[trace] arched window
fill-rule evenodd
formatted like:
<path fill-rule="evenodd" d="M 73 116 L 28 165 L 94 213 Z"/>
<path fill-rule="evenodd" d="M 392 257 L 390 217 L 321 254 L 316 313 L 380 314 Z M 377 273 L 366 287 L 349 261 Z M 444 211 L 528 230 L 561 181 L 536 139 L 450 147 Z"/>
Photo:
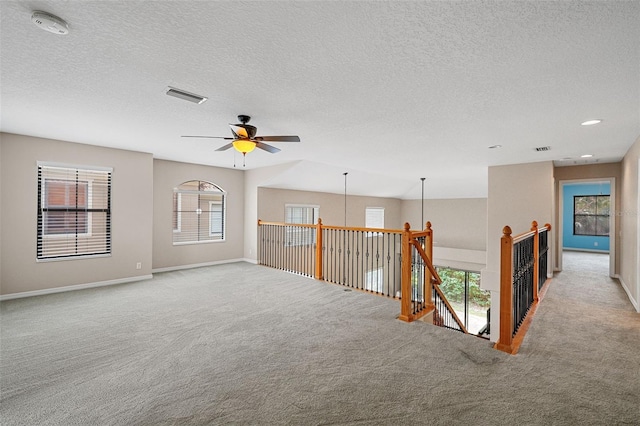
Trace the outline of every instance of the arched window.
<path fill-rule="evenodd" d="M 225 241 L 225 210 L 226 192 L 215 184 L 205 181 L 194 180 L 185 182 L 174 188 L 173 205 L 173 245 L 219 241 Z"/>

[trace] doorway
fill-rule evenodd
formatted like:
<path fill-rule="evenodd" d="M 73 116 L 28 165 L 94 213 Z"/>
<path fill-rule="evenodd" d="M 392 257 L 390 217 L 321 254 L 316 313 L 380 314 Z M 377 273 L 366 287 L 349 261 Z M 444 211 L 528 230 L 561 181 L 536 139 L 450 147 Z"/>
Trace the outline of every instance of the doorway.
<path fill-rule="evenodd" d="M 601 265 L 604 261 L 607 267 L 605 273 L 610 277 L 615 277 L 616 242 L 615 185 L 615 178 L 602 178 L 598 179 L 559 180 L 559 209 L 558 232 L 558 246 L 560 255 L 558 259 L 558 271 L 564 270 L 565 252 L 592 253 L 597 260 L 596 264 Z M 576 203 L 581 206 L 586 205 L 584 200 L 593 202 L 594 208 L 587 211 L 579 211 L 576 216 Z M 584 232 L 584 226 L 588 221 L 599 222 L 599 227 L 590 228 L 589 232 Z M 572 266 L 578 258 L 586 258 L 589 256 L 573 256 L 568 260 Z M 611 208 L 603 209 L 605 196 L 608 196 L 607 203 Z M 588 199 L 584 196 L 593 196 Z M 582 234 L 595 234 L 593 235 L 579 235 Z M 582 266 L 588 266 L 581 262 Z M 607 234 L 605 239 L 603 234 Z"/>

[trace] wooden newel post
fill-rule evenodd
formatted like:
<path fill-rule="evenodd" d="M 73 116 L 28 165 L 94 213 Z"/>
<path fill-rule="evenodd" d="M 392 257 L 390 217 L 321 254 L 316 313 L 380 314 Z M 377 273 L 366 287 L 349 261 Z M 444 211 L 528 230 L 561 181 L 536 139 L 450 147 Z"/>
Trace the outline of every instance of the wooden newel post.
<path fill-rule="evenodd" d="M 513 271 L 513 243 L 512 230 L 508 225 L 503 228 L 503 235 L 501 239 L 500 282 L 500 320 L 499 339 L 495 347 L 499 350 L 512 354 L 513 330 Z"/>
<path fill-rule="evenodd" d="M 319 217 L 316 227 L 316 252 L 315 254 L 316 258 L 316 262 L 315 279 L 319 280 L 323 280 L 323 258 L 322 254 L 323 242 L 322 226 L 322 222 Z"/>
<path fill-rule="evenodd" d="M 538 291 L 539 275 L 539 252 L 540 254 L 539 245 L 539 238 L 538 225 L 537 221 L 533 221 L 531 231 L 534 231 L 533 242 L 533 260 L 534 258 L 533 267 L 533 301 L 538 303 L 539 299 Z"/>
<path fill-rule="evenodd" d="M 412 320 L 411 307 L 411 300 L 412 296 L 411 287 L 411 246 L 410 239 L 411 237 L 410 224 L 405 222 L 402 235 L 401 248 L 401 312 L 398 318 L 403 321 L 409 322 Z"/>
<path fill-rule="evenodd" d="M 261 219 L 258 219 L 258 233 L 257 250 L 257 254 L 256 252 L 258 264 L 262 264 L 261 260 L 262 250 L 263 241 L 262 228 L 262 223 Z"/>
<path fill-rule="evenodd" d="M 432 283 L 433 277 L 429 268 L 425 267 L 424 276 L 424 290 L 426 310 L 429 311 L 435 309 L 433 302 L 432 289 Z M 425 252 L 428 258 L 430 263 L 433 264 L 433 233 L 431 221 L 427 221 L 425 225 L 425 229 L 428 233 L 425 239 Z"/>

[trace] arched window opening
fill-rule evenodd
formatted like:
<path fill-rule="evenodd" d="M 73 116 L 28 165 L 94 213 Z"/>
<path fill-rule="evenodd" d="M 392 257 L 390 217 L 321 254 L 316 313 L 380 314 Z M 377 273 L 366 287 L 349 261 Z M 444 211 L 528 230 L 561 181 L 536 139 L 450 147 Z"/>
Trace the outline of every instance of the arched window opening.
<path fill-rule="evenodd" d="M 226 192 L 216 184 L 207 181 L 194 180 L 185 182 L 174 188 L 173 201 L 173 245 L 225 241 L 225 222 Z"/>

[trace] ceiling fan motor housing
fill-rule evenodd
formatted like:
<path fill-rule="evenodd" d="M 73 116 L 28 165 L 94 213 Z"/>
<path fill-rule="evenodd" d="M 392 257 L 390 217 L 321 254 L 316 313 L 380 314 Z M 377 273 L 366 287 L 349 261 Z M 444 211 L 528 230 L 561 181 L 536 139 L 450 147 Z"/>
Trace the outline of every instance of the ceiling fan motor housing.
<path fill-rule="evenodd" d="M 250 139 L 254 139 L 255 136 L 257 131 L 257 128 L 251 125 L 245 124 L 236 124 L 236 126 L 244 128 L 246 130 L 248 138 Z"/>

